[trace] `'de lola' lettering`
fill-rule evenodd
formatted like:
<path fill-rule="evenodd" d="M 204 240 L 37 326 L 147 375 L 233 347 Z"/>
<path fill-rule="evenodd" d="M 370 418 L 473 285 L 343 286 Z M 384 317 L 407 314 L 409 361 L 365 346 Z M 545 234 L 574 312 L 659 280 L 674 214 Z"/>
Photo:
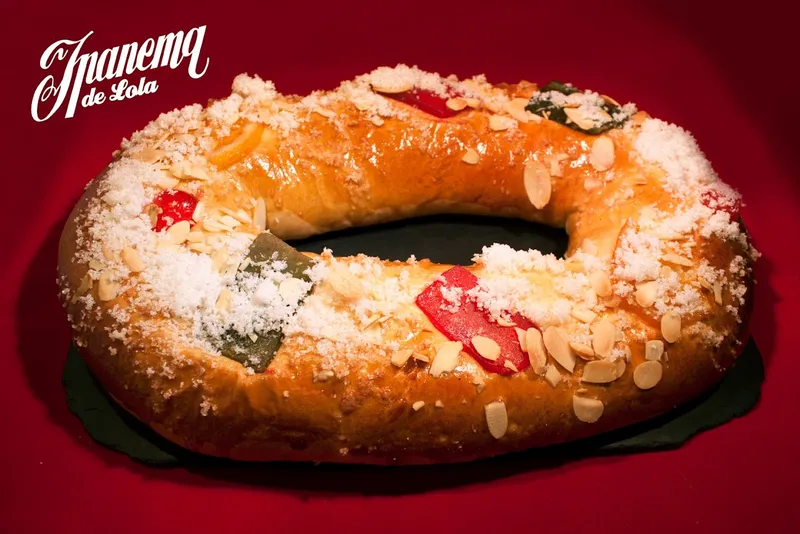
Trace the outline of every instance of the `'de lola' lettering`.
<path fill-rule="evenodd" d="M 79 101 L 82 108 L 102 104 L 107 100 L 117 101 L 155 92 L 158 88 L 157 82 L 142 76 L 137 80 L 125 78 L 132 75 L 161 67 L 177 68 L 188 58 L 188 73 L 194 80 L 202 77 L 208 68 L 209 58 L 205 59 L 201 71 L 197 70 L 201 62 L 200 55 L 206 26 L 200 26 L 185 32 L 181 31 L 147 39 L 140 44 L 135 42 L 106 49 L 101 52 L 81 53 L 81 49 L 93 32 L 89 32 L 80 40 L 59 40 L 49 46 L 41 56 L 40 67 L 45 71 L 57 64 L 64 62 L 64 72 L 59 82 L 52 73 L 45 77 L 35 90 L 31 104 L 31 117 L 39 123 L 51 118 L 67 101 L 65 118 L 73 117 Z M 120 80 L 112 84 L 109 96 L 93 87 L 81 97 L 84 89 L 94 84 L 111 80 Z M 48 101 L 49 107 L 40 108 Z"/>

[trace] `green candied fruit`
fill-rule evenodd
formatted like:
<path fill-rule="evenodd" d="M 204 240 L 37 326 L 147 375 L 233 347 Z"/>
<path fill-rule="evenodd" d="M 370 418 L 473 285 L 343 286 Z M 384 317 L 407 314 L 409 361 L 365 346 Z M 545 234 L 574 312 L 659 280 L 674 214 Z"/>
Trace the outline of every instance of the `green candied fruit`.
<path fill-rule="evenodd" d="M 598 135 L 609 130 L 622 127 L 628 118 L 627 113 L 619 106 L 605 100 L 597 107 L 607 113 L 611 119 L 603 121 L 590 128 L 583 127 L 574 122 L 569 120 L 564 107 L 553 102 L 552 97 L 548 93 L 559 93 L 564 95 L 581 94 L 580 90 L 571 85 L 556 81 L 551 81 L 539 91 L 533 95 L 525 109 L 533 113 L 578 131 L 592 135 Z"/>
<path fill-rule="evenodd" d="M 285 273 L 289 274 L 293 277 L 309 282 L 310 280 L 306 272 L 313 264 L 312 260 L 289 245 L 268 232 L 264 232 L 257 236 L 251 245 L 244 261 L 246 265 L 243 271 L 259 275 L 267 262 L 282 261 L 286 263 Z M 257 372 L 263 372 L 275 356 L 282 343 L 283 335 L 282 330 L 275 330 L 260 334 L 255 340 L 229 329 L 219 341 L 219 350 L 225 356 Z M 307 296 L 311 289 L 303 297 Z"/>

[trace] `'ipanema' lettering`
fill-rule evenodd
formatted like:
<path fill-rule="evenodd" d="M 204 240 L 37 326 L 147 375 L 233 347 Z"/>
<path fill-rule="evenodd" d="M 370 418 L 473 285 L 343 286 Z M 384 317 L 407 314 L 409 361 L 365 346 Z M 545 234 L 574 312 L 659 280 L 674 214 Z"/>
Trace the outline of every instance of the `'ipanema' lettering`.
<path fill-rule="evenodd" d="M 206 26 L 198 26 L 185 33 L 181 31 L 147 39 L 140 44 L 135 42 L 106 49 L 101 52 L 82 53 L 84 45 L 93 32 L 89 32 L 79 40 L 59 40 L 50 45 L 41 56 L 40 67 L 47 71 L 57 63 L 64 63 L 64 72 L 59 81 L 51 74 L 46 76 L 35 90 L 31 104 L 31 117 L 39 123 L 51 118 L 66 102 L 65 118 L 73 118 L 78 102 L 83 108 L 106 102 L 106 94 L 93 87 L 81 98 L 84 88 L 108 80 L 121 80 L 111 86 L 110 102 L 156 92 L 158 88 L 157 82 L 142 76 L 136 81 L 128 81 L 125 77 L 163 67 L 177 68 L 188 58 L 188 73 L 193 80 L 202 77 L 208 68 L 209 58 L 202 61 L 200 57 Z M 44 107 L 44 103 L 49 103 L 49 107 Z"/>

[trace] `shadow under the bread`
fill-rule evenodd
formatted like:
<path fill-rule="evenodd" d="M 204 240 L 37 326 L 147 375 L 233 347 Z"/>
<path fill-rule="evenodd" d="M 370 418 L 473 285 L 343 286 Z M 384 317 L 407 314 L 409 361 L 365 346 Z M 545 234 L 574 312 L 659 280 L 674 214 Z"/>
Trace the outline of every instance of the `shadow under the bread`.
<path fill-rule="evenodd" d="M 88 431 L 96 440 L 110 448 L 123 451 L 139 461 L 137 468 L 143 475 L 179 479 L 185 482 L 207 484 L 243 484 L 303 493 L 349 493 L 379 495 L 408 494 L 486 482 L 516 475 L 548 470 L 579 460 L 639 452 L 662 451 L 679 447 L 697 433 L 747 413 L 758 402 L 764 370 L 759 352 L 751 340 L 733 368 L 716 388 L 700 398 L 663 416 L 635 425 L 575 442 L 510 454 L 467 463 L 426 466 L 374 466 L 277 462 L 270 463 L 238 462 L 195 454 L 172 444 L 120 408 L 109 398 L 91 375 L 75 351 L 71 352 L 63 375 L 71 409 L 82 419 Z M 183 467 L 185 471 L 167 467 Z M 197 476 L 185 477 L 186 472 Z"/>

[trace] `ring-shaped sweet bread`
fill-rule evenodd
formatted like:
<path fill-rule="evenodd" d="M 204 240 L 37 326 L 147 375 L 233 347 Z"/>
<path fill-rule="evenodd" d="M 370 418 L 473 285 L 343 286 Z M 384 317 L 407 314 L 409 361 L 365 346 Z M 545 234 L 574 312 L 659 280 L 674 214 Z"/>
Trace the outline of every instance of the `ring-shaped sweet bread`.
<path fill-rule="evenodd" d="M 196 452 L 239 459 L 408 464 L 463 461 L 585 437 L 656 416 L 706 391 L 731 367 L 741 347 L 752 299 L 752 265 L 757 256 L 738 220 L 739 196 L 719 179 L 689 133 L 610 98 L 564 84 L 490 84 L 481 76 L 461 81 L 403 66 L 378 69 L 332 90 L 303 97 L 279 95 L 271 83 L 241 74 L 227 98 L 166 113 L 124 142 L 112 163 L 91 183 L 67 222 L 60 245 L 59 283 L 74 335 L 91 370 L 120 405 L 167 438 Z M 344 258 L 300 253 L 282 241 L 339 229 L 438 213 L 491 214 L 565 227 L 571 239 L 565 259 L 499 244 L 484 248 L 470 267 L 454 267 L 411 258 L 406 262 L 390 262 L 362 255 Z"/>

